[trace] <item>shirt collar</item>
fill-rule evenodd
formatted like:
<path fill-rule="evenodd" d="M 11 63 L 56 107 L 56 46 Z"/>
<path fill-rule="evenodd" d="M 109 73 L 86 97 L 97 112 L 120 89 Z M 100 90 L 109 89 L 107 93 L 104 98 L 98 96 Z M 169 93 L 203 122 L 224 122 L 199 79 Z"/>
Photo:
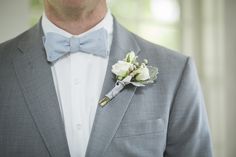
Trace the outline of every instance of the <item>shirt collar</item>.
<path fill-rule="evenodd" d="M 42 26 L 44 34 L 51 32 L 56 33 L 57 33 L 63 36 L 68 37 L 68 38 L 73 36 L 80 37 L 90 32 L 97 30 L 101 28 L 103 28 L 107 31 L 109 35 L 111 35 L 113 31 L 113 18 L 110 11 L 108 11 L 102 21 L 101 21 L 96 25 L 87 31 L 79 35 L 73 35 L 58 27 L 50 21 L 47 17 L 45 13 L 43 13 L 42 20 Z"/>

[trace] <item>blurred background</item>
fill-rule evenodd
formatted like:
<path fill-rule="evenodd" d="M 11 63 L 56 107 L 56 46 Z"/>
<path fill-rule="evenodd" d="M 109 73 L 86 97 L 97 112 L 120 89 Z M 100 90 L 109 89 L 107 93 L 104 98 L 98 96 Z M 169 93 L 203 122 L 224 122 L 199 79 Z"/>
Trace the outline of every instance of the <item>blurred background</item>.
<path fill-rule="evenodd" d="M 236 157 L 236 103 L 236 61 L 235 63 L 236 55 L 236 0 L 109 0 L 110 9 L 119 21 L 131 31 L 136 33 L 149 41 L 165 46 L 194 58 L 196 63 L 203 90 L 205 97 L 206 104 L 212 135 L 215 157 Z M 37 23 L 43 11 L 42 0 L 0 0 L 0 42 L 3 42 L 17 35 Z"/>

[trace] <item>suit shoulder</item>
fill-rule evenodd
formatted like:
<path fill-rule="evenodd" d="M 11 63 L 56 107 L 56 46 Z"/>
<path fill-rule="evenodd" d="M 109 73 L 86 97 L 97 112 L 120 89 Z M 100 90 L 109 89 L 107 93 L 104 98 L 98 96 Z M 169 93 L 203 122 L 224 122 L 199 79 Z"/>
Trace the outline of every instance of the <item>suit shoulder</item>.
<path fill-rule="evenodd" d="M 33 28 L 29 29 L 15 37 L 9 40 L 2 43 L 0 43 L 0 58 L 4 57 L 4 58 L 15 52 L 17 49 L 19 42 L 25 39 L 26 38 L 28 33 L 28 32 Z"/>
<path fill-rule="evenodd" d="M 136 35 L 134 35 L 134 37 L 136 41 L 139 46 L 141 51 L 139 54 L 139 56 L 148 60 L 150 66 L 153 66 L 158 67 L 159 73 L 158 78 L 160 83 L 167 89 L 172 92 L 173 95 L 181 79 L 189 59 L 189 57 L 175 51 L 159 45 L 155 44 L 152 43 L 143 39 Z"/>
<path fill-rule="evenodd" d="M 0 63 L 4 60 L 5 60 L 8 55 L 11 51 L 14 46 L 13 47 L 14 43 L 13 45 L 14 41 L 14 39 L 13 39 L 6 41 L 0 44 Z"/>
<path fill-rule="evenodd" d="M 12 45 L 17 45 L 17 43 L 23 39 L 24 39 L 27 34 L 27 32 L 28 32 L 32 29 L 29 29 L 24 32 L 11 39 L 8 40 L 2 43 L 0 43 L 0 51 L 4 49 L 10 48 Z"/>
<path fill-rule="evenodd" d="M 160 64 L 164 65 L 168 64 L 168 67 L 171 67 L 172 64 L 173 68 L 178 68 L 183 69 L 189 57 L 176 51 L 170 49 L 165 47 L 148 41 L 132 33 L 135 39 L 141 50 L 141 53 L 144 53 L 148 58 L 148 59 L 153 61 L 156 60 Z"/>

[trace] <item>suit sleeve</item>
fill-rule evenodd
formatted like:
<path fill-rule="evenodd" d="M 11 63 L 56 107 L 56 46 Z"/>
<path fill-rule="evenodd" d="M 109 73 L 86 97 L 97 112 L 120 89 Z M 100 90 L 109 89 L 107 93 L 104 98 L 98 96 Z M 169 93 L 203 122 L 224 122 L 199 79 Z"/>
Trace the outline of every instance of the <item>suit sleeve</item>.
<path fill-rule="evenodd" d="M 181 80 L 180 81 L 171 107 L 169 119 L 167 137 L 166 148 L 164 153 L 164 157 L 212 157 L 212 147 L 209 128 L 208 124 L 208 120 L 206 112 L 204 100 L 201 89 L 195 66 L 191 58 L 187 58 L 186 64 L 182 74 Z"/>

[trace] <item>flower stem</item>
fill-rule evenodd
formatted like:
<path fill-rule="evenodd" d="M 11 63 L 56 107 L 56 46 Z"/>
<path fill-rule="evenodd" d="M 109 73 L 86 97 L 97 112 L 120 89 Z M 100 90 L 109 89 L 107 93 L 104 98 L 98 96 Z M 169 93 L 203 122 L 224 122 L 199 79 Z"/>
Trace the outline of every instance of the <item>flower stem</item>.
<path fill-rule="evenodd" d="M 110 92 L 105 95 L 105 97 L 100 100 L 99 103 L 100 106 L 103 107 L 117 95 L 118 95 L 125 86 L 130 83 L 130 82 L 132 78 L 132 76 L 127 76 L 127 77 L 122 80 L 123 81 L 118 80 L 115 85 L 115 86 Z"/>

